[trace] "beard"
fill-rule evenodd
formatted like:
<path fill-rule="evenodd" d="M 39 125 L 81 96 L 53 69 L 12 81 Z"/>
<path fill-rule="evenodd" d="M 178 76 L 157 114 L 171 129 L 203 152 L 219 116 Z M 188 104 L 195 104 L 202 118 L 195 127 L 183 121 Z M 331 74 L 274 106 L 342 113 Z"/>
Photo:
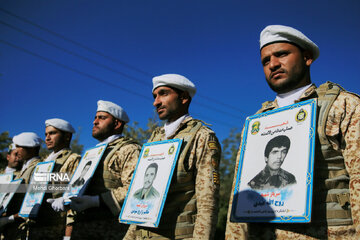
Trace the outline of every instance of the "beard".
<path fill-rule="evenodd" d="M 98 130 L 94 132 L 93 130 L 92 135 L 96 140 L 102 141 L 109 137 L 109 136 L 113 135 L 114 130 L 115 126 L 115 121 L 112 122 L 112 123 L 102 127 L 101 129 L 97 126 L 92 127 Z"/>
<path fill-rule="evenodd" d="M 300 66 L 296 68 L 298 69 L 291 69 L 291 71 L 285 70 L 287 69 L 282 69 L 282 70 L 287 76 L 287 78 L 278 83 L 279 82 L 272 82 L 269 75 L 266 79 L 269 86 L 274 92 L 279 93 L 286 93 L 303 86 L 304 82 L 304 78 L 305 79 L 308 72 L 308 68 L 305 66 Z"/>

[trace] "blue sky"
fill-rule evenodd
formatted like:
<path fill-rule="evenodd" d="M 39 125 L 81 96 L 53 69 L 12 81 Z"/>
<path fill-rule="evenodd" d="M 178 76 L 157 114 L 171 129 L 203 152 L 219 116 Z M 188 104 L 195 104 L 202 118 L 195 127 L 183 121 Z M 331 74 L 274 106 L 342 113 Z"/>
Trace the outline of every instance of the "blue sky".
<path fill-rule="evenodd" d="M 9 131 L 12 136 L 24 131 L 33 131 L 44 137 L 44 121 L 49 118 L 59 117 L 70 121 L 76 129 L 81 128 L 80 141 L 87 149 L 98 142 L 91 136 L 92 121 L 96 111 L 96 103 L 99 99 L 112 101 L 120 105 L 126 110 L 132 121 L 138 121 L 143 128 L 154 113 L 152 102 L 152 76 L 168 73 L 178 73 L 187 77 L 196 84 L 198 90 L 190 109 L 190 114 L 211 124 L 221 141 L 227 137 L 231 128 L 241 128 L 247 115 L 254 114 L 264 101 L 273 99 L 275 95 L 266 84 L 259 57 L 259 34 L 264 27 L 270 24 L 281 24 L 295 27 L 304 33 L 320 47 L 320 55 L 311 68 L 313 82 L 318 85 L 325 81 L 337 82 L 351 92 L 360 93 L 359 75 L 360 61 L 360 1 L 354 0 L 337 1 L 333 0 L 305 1 L 288 0 L 284 1 L 229 1 L 195 0 L 170 1 L 150 0 L 136 1 L 46 0 L 1 0 L 0 5 L 0 107 L 1 111 L 0 132 Z"/>

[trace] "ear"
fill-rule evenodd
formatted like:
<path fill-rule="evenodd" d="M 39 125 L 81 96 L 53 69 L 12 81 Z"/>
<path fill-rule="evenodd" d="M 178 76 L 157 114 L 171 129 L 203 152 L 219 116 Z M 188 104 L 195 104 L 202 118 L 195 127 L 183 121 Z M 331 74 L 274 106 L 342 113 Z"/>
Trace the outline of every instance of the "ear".
<path fill-rule="evenodd" d="M 181 103 L 184 104 L 188 103 L 190 101 L 190 97 L 188 92 L 184 91 L 183 91 L 180 96 Z"/>
<path fill-rule="evenodd" d="M 117 119 L 115 119 L 115 128 L 113 129 L 117 130 L 120 129 L 123 124 L 123 122 Z"/>
<path fill-rule="evenodd" d="M 306 66 L 308 66 L 308 67 L 312 64 L 313 60 L 313 57 L 311 52 L 307 50 L 303 52 L 303 56 Z"/>
<path fill-rule="evenodd" d="M 265 158 L 265 163 L 269 162 L 268 161 L 268 158 L 267 157 L 263 157 Z"/>

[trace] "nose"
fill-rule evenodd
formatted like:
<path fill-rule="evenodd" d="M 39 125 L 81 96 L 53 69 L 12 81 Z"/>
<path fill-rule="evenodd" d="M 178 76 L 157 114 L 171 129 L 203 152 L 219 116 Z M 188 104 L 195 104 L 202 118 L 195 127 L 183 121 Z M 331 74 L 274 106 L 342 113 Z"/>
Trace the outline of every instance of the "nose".
<path fill-rule="evenodd" d="M 94 126 L 98 124 L 98 119 L 96 117 L 93 122 L 93 124 Z"/>
<path fill-rule="evenodd" d="M 280 68 L 281 65 L 279 59 L 276 57 L 272 56 L 270 59 L 269 66 L 270 70 L 273 71 L 278 70 L 276 69 Z"/>
<path fill-rule="evenodd" d="M 158 107 L 161 103 L 158 97 L 155 97 L 154 100 L 153 105 L 154 107 Z"/>

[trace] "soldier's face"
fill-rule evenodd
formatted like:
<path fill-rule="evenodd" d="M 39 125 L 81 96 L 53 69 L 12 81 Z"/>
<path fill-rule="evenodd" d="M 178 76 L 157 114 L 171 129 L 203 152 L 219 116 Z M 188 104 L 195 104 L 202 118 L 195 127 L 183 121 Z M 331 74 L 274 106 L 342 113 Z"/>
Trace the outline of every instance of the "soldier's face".
<path fill-rule="evenodd" d="M 268 157 L 265 157 L 265 161 L 266 161 L 268 167 L 272 170 L 278 170 L 281 166 L 287 154 L 288 150 L 286 147 L 274 147 L 270 152 Z"/>
<path fill-rule="evenodd" d="M 7 154 L 8 167 L 12 168 L 16 168 L 17 169 L 22 165 L 22 161 L 21 160 L 17 158 L 18 152 L 18 150 L 17 149 L 13 149 L 9 154 Z"/>
<path fill-rule="evenodd" d="M 25 147 L 17 146 L 16 145 L 17 153 L 16 160 L 21 161 L 19 162 L 24 162 L 30 159 L 31 157 L 32 159 L 32 155 L 33 155 L 30 149 Z"/>
<path fill-rule="evenodd" d="M 167 120 L 171 122 L 177 119 L 183 115 L 184 106 L 183 105 L 179 95 L 175 90 L 169 87 L 165 86 L 161 86 L 157 88 L 153 91 L 153 94 L 154 100 L 153 104 L 155 107 L 159 117 L 162 120 Z"/>
<path fill-rule="evenodd" d="M 95 118 L 93 122 L 92 136 L 96 139 L 100 141 L 104 140 L 113 134 L 115 130 L 116 120 L 111 114 L 104 112 L 97 112 Z"/>
<path fill-rule="evenodd" d="M 261 59 L 266 79 L 269 85 L 272 90 L 278 93 L 285 93 L 303 86 L 305 86 L 310 83 L 310 79 L 308 77 L 309 67 L 313 60 L 310 54 L 306 51 L 304 52 L 296 46 L 292 44 L 288 43 L 274 43 L 269 45 L 262 48 L 261 53 Z"/>
<path fill-rule="evenodd" d="M 151 187 L 156 176 L 156 169 L 152 167 L 151 167 L 147 169 L 145 173 L 144 180 L 144 188 L 147 189 Z"/>
<path fill-rule="evenodd" d="M 56 152 L 66 147 L 67 144 L 65 143 L 67 142 L 65 138 L 66 137 L 64 133 L 58 129 L 52 126 L 48 126 L 45 130 L 45 141 L 46 145 L 49 150 L 53 150 Z"/>

